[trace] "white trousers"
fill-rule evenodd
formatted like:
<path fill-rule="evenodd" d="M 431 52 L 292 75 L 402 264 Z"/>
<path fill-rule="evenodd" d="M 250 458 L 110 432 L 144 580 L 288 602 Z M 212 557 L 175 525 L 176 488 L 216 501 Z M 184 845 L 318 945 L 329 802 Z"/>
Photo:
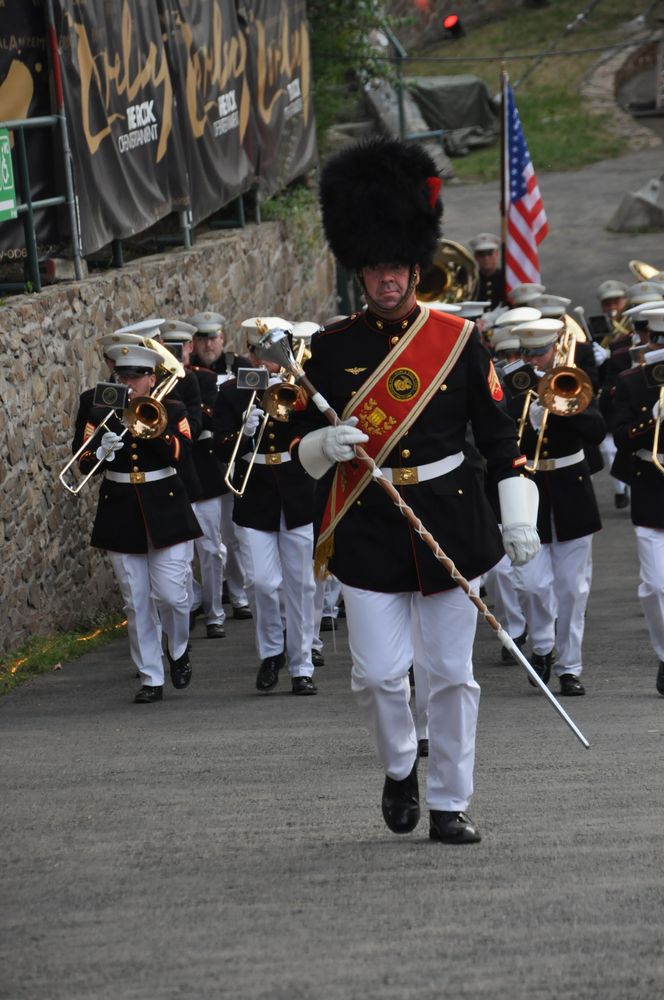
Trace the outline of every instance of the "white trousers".
<path fill-rule="evenodd" d="M 513 568 L 513 579 L 528 626 L 533 653 L 546 654 L 556 647 L 557 658 L 552 671 L 557 676 L 567 673 L 578 676 L 582 673 L 582 645 L 585 622 L 585 612 L 590 589 L 592 560 L 592 534 L 566 542 L 554 541 L 542 545 L 536 556 L 523 566 Z"/>
<path fill-rule="evenodd" d="M 664 529 L 650 528 L 635 526 L 640 567 L 640 581 L 638 589 L 638 596 L 644 613 L 652 647 L 659 660 L 664 662 Z"/>
<path fill-rule="evenodd" d="M 245 573 L 247 595 L 255 617 L 257 649 L 261 660 L 280 654 L 284 647 L 283 623 L 280 607 L 280 594 L 283 600 L 286 629 L 286 647 L 290 677 L 313 675 L 311 657 L 314 629 L 313 526 L 309 524 L 288 530 L 282 514 L 280 529 L 277 533 L 236 526 Z"/>
<path fill-rule="evenodd" d="M 476 728 L 480 689 L 473 676 L 472 652 L 477 616 L 475 606 L 459 588 L 425 597 L 418 593 L 385 594 L 343 586 L 352 661 L 351 686 L 375 736 L 379 758 L 386 773 L 396 780 L 402 780 L 410 773 L 417 754 L 416 730 L 409 705 L 408 668 L 416 661 L 428 673 L 429 756 L 427 774 L 426 801 L 430 809 L 455 811 L 466 810 L 472 794 Z"/>
<path fill-rule="evenodd" d="M 177 658 L 185 652 L 189 637 L 189 608 L 188 585 L 191 549 L 190 542 L 184 542 L 162 549 L 149 548 L 147 554 L 108 553 L 124 603 L 124 609 L 127 616 L 131 658 L 140 673 L 142 683 L 152 686 L 163 686 L 164 680 L 161 640 L 162 628 L 166 635 L 171 656 Z"/>
<path fill-rule="evenodd" d="M 200 583 L 192 577 L 192 593 L 191 608 L 202 607 L 205 624 L 223 624 L 225 620 L 225 613 L 222 602 L 223 574 L 224 557 L 226 553 L 221 534 L 221 496 L 191 503 L 203 533 L 201 537 L 194 540 L 195 551 L 198 558 L 201 579 Z"/>
<path fill-rule="evenodd" d="M 509 557 L 505 554 L 497 565 L 485 574 L 483 580 L 489 602 L 493 605 L 495 616 L 510 636 L 515 639 L 521 636 L 526 629 L 526 620 L 519 601 L 519 596 L 514 584 L 513 567 Z"/>
<path fill-rule="evenodd" d="M 610 471 L 617 452 L 617 450 L 614 439 L 612 434 L 607 433 L 599 446 L 601 454 L 605 464 L 606 469 Z M 626 491 L 627 487 L 625 483 L 611 476 L 611 480 L 613 484 L 615 494 L 622 494 Z"/>
<path fill-rule="evenodd" d="M 239 541 L 237 535 L 237 528 L 232 518 L 234 502 L 234 496 L 231 492 L 221 496 L 221 533 L 225 551 L 224 558 L 224 574 L 229 597 L 233 607 L 243 607 L 248 605 L 248 601 L 245 588 L 244 570 L 242 563 Z"/>

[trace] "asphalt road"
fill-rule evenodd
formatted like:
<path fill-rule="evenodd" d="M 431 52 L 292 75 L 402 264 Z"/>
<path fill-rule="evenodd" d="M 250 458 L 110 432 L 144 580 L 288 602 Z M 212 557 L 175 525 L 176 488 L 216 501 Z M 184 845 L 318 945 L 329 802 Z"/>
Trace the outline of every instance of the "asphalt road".
<path fill-rule="evenodd" d="M 428 842 L 426 820 L 411 836 L 394 837 L 380 815 L 381 770 L 349 689 L 349 659 L 343 622 L 333 644 L 328 632 L 317 698 L 293 698 L 285 681 L 267 696 L 256 693 L 252 622 L 229 621 L 226 640 L 207 641 L 200 625 L 193 634 L 194 681 L 184 693 L 168 687 L 162 704 L 136 707 L 131 700 L 137 684 L 124 639 L 24 685 L 0 701 L 0 845 L 0 997 L 4 1000 L 433 1000 L 445 997 L 473 1000 L 656 1000 L 664 989 L 664 876 L 662 872 L 664 700 L 655 693 L 656 664 L 638 602 L 636 548 L 628 511 L 616 511 L 607 474 L 595 477 L 605 527 L 595 538 L 593 585 L 587 615 L 584 679 L 588 696 L 564 703 L 592 745 L 586 751 L 516 665 L 501 665 L 499 644 L 486 624 L 478 624 L 475 670 L 482 689 L 473 816 L 483 832 L 483 843 L 462 849 Z M 658 157 L 649 152 L 578 174 L 540 178 L 553 229 L 544 263 L 562 293 L 577 279 L 591 290 L 604 277 L 620 277 L 630 256 L 663 265 L 660 236 L 601 238 L 601 221 L 620 193 L 653 175 Z M 448 192 L 448 235 L 461 239 L 487 226 L 481 211 L 492 203 L 490 190 L 456 186 Z"/>

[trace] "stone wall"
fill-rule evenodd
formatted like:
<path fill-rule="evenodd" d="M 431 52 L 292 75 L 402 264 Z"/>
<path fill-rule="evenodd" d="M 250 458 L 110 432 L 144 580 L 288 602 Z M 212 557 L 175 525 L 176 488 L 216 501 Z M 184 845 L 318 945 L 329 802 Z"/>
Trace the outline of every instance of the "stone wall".
<path fill-rule="evenodd" d="M 207 308 L 222 312 L 228 320 L 228 339 L 241 338 L 240 320 L 262 312 L 295 320 L 321 321 L 337 313 L 333 262 L 322 241 L 315 217 L 306 231 L 287 232 L 286 223 L 267 223 L 200 237 L 192 249 L 182 249 L 132 262 L 123 268 L 89 276 L 84 282 L 46 287 L 41 293 L 8 299 L 0 307 L 0 515 L 3 541 L 2 608 L 0 651 L 14 650 L 30 637 L 87 624 L 102 614 L 121 609 L 106 557 L 90 548 L 89 539 L 99 489 L 95 482 L 76 498 L 67 494 L 57 477 L 68 458 L 80 391 L 106 376 L 96 338 L 125 324 L 158 315 L 183 318 Z"/>

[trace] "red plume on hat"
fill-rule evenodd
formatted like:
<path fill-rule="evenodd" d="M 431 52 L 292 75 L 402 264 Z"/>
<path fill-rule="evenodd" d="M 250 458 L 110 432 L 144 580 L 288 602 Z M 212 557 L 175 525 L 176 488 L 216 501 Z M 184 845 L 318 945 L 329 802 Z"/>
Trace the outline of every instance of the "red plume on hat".
<path fill-rule="evenodd" d="M 324 230 L 331 249 L 341 264 L 352 270 L 387 262 L 412 266 L 419 264 L 423 272 L 428 269 L 438 246 L 443 208 L 440 193 L 441 182 L 432 159 L 420 145 L 382 137 L 364 141 L 344 148 L 330 158 L 321 172 L 320 197 Z"/>

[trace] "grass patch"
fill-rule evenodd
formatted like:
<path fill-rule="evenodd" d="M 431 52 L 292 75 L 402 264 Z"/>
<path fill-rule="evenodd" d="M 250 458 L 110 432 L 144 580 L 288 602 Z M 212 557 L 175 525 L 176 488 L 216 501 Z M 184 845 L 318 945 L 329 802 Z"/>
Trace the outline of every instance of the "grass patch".
<path fill-rule="evenodd" d="M 35 636 L 19 649 L 0 656 L 0 696 L 34 676 L 47 671 L 59 669 L 62 663 L 77 659 L 93 649 L 103 646 L 119 636 L 126 635 L 126 619 L 118 617 L 107 617 L 100 621 L 91 623 L 80 631 L 42 636 Z"/>
<path fill-rule="evenodd" d="M 519 5 L 498 20 L 470 29 L 465 37 L 412 54 L 405 67 L 407 77 L 472 74 L 484 80 L 491 95 L 499 93 L 501 62 L 505 66 L 513 86 L 525 75 L 524 82 L 515 88 L 517 104 L 532 160 L 536 170 L 571 170 L 619 155 L 627 146 L 626 140 L 616 138 L 603 117 L 591 113 L 581 99 L 579 91 L 584 79 L 606 50 L 630 40 L 624 25 L 642 11 L 643 5 L 615 0 L 602 0 L 573 31 L 565 32 L 565 27 L 575 21 L 580 7 L 578 0 L 558 0 L 546 7 L 529 9 Z M 500 167 L 499 149 L 496 144 L 454 159 L 454 169 L 461 179 L 486 181 L 498 179 Z M 536 65 L 532 55 L 547 50 L 567 54 L 547 57 Z"/>

